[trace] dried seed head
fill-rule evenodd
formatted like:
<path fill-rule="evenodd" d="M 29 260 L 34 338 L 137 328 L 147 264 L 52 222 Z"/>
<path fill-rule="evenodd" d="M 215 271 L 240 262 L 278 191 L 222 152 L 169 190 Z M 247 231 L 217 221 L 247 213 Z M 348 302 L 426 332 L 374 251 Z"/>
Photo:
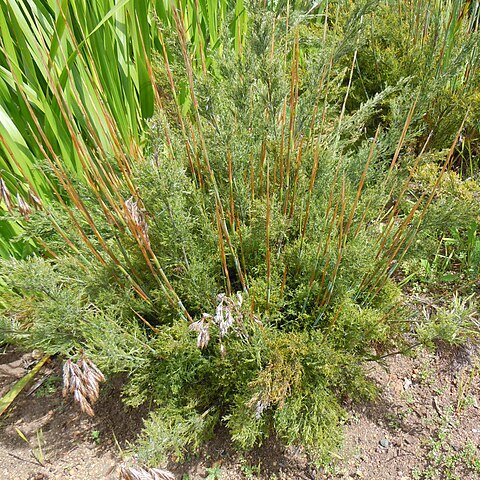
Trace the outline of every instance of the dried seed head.
<path fill-rule="evenodd" d="M 152 477 L 146 472 L 142 469 L 131 467 L 129 467 L 122 465 L 120 473 L 120 479 L 125 480 L 152 480 Z"/>
<path fill-rule="evenodd" d="M 263 400 L 259 400 L 256 404 L 255 411 L 255 415 L 256 419 L 260 419 L 265 409 L 269 407 L 268 402 L 267 402 Z"/>
<path fill-rule="evenodd" d="M 166 470 L 156 468 L 140 467 L 139 466 L 133 467 L 122 464 L 120 468 L 120 479 L 123 480 L 175 480 L 175 476 L 170 472 Z"/>
<path fill-rule="evenodd" d="M 75 389 L 74 394 L 74 398 L 79 404 L 82 411 L 88 415 L 93 417 L 94 416 L 94 412 L 90 404 L 81 391 Z"/>
<path fill-rule="evenodd" d="M 106 380 L 98 368 L 88 359 L 83 355 L 76 364 L 69 358 L 65 363 L 63 369 L 63 383 L 64 381 L 63 395 L 72 394 L 75 400 L 80 406 L 81 410 L 90 416 L 94 416 L 94 412 L 92 406 L 98 399 L 99 395 L 99 383 Z"/>
<path fill-rule="evenodd" d="M 241 293 L 242 292 L 238 292 L 236 293 L 237 299 L 237 307 L 240 308 L 242 306 L 243 302 L 243 297 Z"/>
<path fill-rule="evenodd" d="M 0 202 L 2 199 L 5 203 L 6 207 L 9 212 L 12 212 L 13 208 L 13 204 L 11 199 L 11 195 L 3 179 L 0 176 Z"/>
<path fill-rule="evenodd" d="M 230 309 L 225 309 L 224 314 L 223 320 L 219 322 L 220 336 L 223 337 L 227 335 L 229 329 L 233 326 L 234 322 L 234 318 Z"/>
<path fill-rule="evenodd" d="M 86 398 L 93 404 L 98 400 L 99 394 L 99 387 L 98 383 L 92 375 L 91 372 L 85 372 L 84 375 L 84 382 L 83 384 Z"/>
<path fill-rule="evenodd" d="M 28 199 L 30 204 L 33 205 L 36 210 L 38 210 L 42 208 L 42 203 L 40 199 L 30 190 L 29 189 L 28 195 Z"/>
<path fill-rule="evenodd" d="M 155 468 L 151 468 L 150 471 L 154 475 L 154 480 L 175 480 L 175 476 L 169 471 L 161 469 Z"/>
<path fill-rule="evenodd" d="M 220 296 L 216 298 L 219 299 L 219 302 L 216 308 L 215 318 L 214 316 L 214 318 L 216 323 L 219 324 L 223 319 L 224 309 L 223 300 L 220 299 Z"/>
<path fill-rule="evenodd" d="M 125 206 L 133 221 L 138 225 L 140 224 L 142 220 L 142 216 L 140 211 L 138 207 L 138 201 L 135 201 L 133 197 L 131 197 L 124 202 Z"/>
<path fill-rule="evenodd" d="M 69 359 L 64 363 L 63 368 L 63 385 L 64 383 L 63 391 L 62 393 L 64 397 L 70 392 L 71 384 L 71 379 L 70 364 L 72 363 L 70 359 Z"/>
<path fill-rule="evenodd" d="M 215 316 L 215 321 L 219 327 L 220 331 L 220 336 L 221 338 L 227 335 L 230 328 L 234 325 L 235 319 L 238 321 L 243 318 L 240 308 L 243 301 L 241 294 L 237 294 L 237 302 L 223 294 L 219 294 L 217 297 L 218 303 Z"/>
<path fill-rule="evenodd" d="M 21 215 L 22 215 L 27 221 L 32 211 L 30 206 L 27 203 L 20 195 L 17 191 L 16 197 L 17 201 L 18 209 Z"/>
<path fill-rule="evenodd" d="M 90 372 L 99 383 L 105 382 L 105 378 L 103 374 L 94 363 L 90 360 L 86 358 L 84 360 Z"/>
<path fill-rule="evenodd" d="M 207 347 L 210 339 L 209 330 L 209 323 L 203 320 L 196 321 L 189 325 L 189 329 L 198 333 L 197 340 L 197 347 L 203 349 Z"/>
<path fill-rule="evenodd" d="M 145 213 L 144 209 L 140 208 L 138 204 L 138 200 L 133 200 L 135 198 L 131 197 L 125 201 L 124 204 L 129 215 L 134 224 L 139 228 L 143 238 L 148 246 L 150 243 L 148 233 L 148 225 L 145 219 Z"/>
<path fill-rule="evenodd" d="M 243 302 L 243 298 L 241 293 L 237 291 L 236 298 L 231 298 L 222 293 L 218 294 L 216 298 L 218 302 L 214 316 L 207 313 L 202 313 L 202 320 L 194 323 L 190 325 L 190 329 L 197 331 L 199 335 L 197 339 L 197 344 L 201 349 L 208 344 L 209 337 L 208 332 L 208 326 L 211 320 L 218 325 L 219 329 L 220 344 L 220 351 L 223 357 L 225 354 L 225 348 L 221 341 L 227 335 L 236 322 L 238 325 L 243 319 L 243 315 L 241 308 Z M 237 334 L 241 336 L 241 332 L 237 331 Z M 203 321 L 208 322 L 204 324 Z"/>

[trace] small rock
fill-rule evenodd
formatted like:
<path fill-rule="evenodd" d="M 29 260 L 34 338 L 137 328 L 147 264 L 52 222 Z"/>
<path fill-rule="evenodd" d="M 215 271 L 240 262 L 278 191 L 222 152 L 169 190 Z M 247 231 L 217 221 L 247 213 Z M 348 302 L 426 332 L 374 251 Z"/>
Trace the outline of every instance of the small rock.
<path fill-rule="evenodd" d="M 410 389 L 411 388 L 413 383 L 411 379 L 407 378 L 404 378 L 403 385 L 403 389 L 406 390 Z"/>
<path fill-rule="evenodd" d="M 317 476 L 317 471 L 313 468 L 308 468 L 307 471 L 307 476 L 312 480 L 317 480 L 315 479 L 320 478 L 320 476 Z"/>
<path fill-rule="evenodd" d="M 33 475 L 34 476 L 29 477 L 29 480 L 46 480 L 50 477 L 46 474 L 41 472 L 39 472 Z"/>
<path fill-rule="evenodd" d="M 379 442 L 380 446 L 384 448 L 388 448 L 390 447 L 390 443 L 388 439 L 384 438 L 382 438 Z"/>

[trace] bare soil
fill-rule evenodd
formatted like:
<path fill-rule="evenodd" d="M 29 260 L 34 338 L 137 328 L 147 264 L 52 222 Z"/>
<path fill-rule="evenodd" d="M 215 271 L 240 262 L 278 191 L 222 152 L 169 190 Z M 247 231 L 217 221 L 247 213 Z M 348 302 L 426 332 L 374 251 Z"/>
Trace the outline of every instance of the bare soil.
<path fill-rule="evenodd" d="M 415 480 L 420 479 L 472 480 L 480 478 L 480 387 L 478 354 L 472 346 L 454 350 L 440 349 L 436 354 L 420 350 L 411 357 L 396 355 L 386 358 L 384 367 L 374 364 L 365 367 L 380 389 L 376 402 L 346 405 L 350 417 L 345 426 L 345 444 L 329 466 L 320 469 L 312 466 L 300 449 L 283 447 L 272 439 L 252 453 L 242 455 L 235 452 L 226 432 L 220 428 L 215 437 L 197 454 L 181 465 L 172 462 L 169 467 L 179 479 L 197 480 L 206 478 L 227 480 L 256 479 L 264 480 L 315 479 Z M 81 413 L 73 401 L 61 397 L 60 362 L 53 358 L 34 380 L 44 382 L 34 391 L 35 382 L 24 391 L 0 420 L 0 480 L 22 480 L 63 479 L 80 480 L 117 478 L 122 449 L 136 438 L 148 411 L 127 409 L 121 402 L 122 379 L 110 379 L 95 407 L 95 417 L 91 418 Z M 33 353 L 23 354 L 10 348 L 0 353 L 0 397 L 37 362 Z"/>

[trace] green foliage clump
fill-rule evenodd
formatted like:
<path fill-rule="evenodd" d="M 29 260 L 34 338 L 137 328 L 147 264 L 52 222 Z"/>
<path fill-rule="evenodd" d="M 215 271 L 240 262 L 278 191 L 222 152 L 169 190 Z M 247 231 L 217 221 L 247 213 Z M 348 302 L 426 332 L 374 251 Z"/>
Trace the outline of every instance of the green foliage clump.
<path fill-rule="evenodd" d="M 430 347 L 442 343 L 454 346 L 462 345 L 473 339 L 478 339 L 480 334 L 480 326 L 477 319 L 478 311 L 476 307 L 476 303 L 472 300 L 472 296 L 464 298 L 456 294 L 448 305 L 438 308 L 434 314 L 430 315 L 417 327 L 418 339 Z"/>
<path fill-rule="evenodd" d="M 220 422 L 226 425 L 239 448 L 250 449 L 275 434 L 287 444 L 301 444 L 316 462 L 326 462 L 341 440 L 340 426 L 345 416 L 342 399 L 374 396 L 375 390 L 363 373 L 363 361 L 378 359 L 388 348 L 402 346 L 402 323 L 398 319 L 401 294 L 393 279 L 424 221 L 435 221 L 426 208 L 449 196 L 449 181 L 456 183 L 454 197 L 467 202 L 476 200 L 460 177 L 431 169 L 414 154 L 424 129 L 416 123 L 411 134 L 401 137 L 406 117 L 416 94 L 413 80 L 392 72 L 392 81 L 380 81 L 365 98 L 358 97 L 358 78 L 344 66 L 364 62 L 364 42 L 353 24 L 375 14 L 364 4 L 354 10 L 339 8 L 336 25 L 311 23 L 270 13 L 250 16 L 252 24 L 240 57 L 226 49 L 216 51 L 214 75 L 193 71 L 188 55 L 177 69 L 175 55 L 159 59 L 161 98 L 169 100 L 152 121 L 148 161 L 124 164 L 106 160 L 100 176 L 84 185 L 63 178 L 67 202 L 32 213 L 24 238 L 40 238 L 53 258 L 1 263 L 0 280 L 7 293 L 0 317 L 9 332 L 0 341 L 15 341 L 28 348 L 40 348 L 51 354 L 75 355 L 82 351 L 107 373 L 127 372 L 124 400 L 133 406 L 149 403 L 154 408 L 136 450 L 144 462 L 154 464 L 172 454 L 179 458 L 209 437 Z M 175 84 L 190 91 L 189 111 L 177 108 Z M 436 198 L 421 194 L 417 202 L 415 181 L 425 191 L 440 188 Z M 416 116 L 429 111 L 421 101 Z M 189 51 L 178 36 L 179 49 Z M 426 155 L 441 156 L 434 148 Z"/>
<path fill-rule="evenodd" d="M 409 135 L 417 136 L 419 152 L 428 136 L 428 148 L 449 148 L 462 127 L 467 145 L 466 152 L 471 149 L 478 152 L 478 142 L 480 107 L 478 92 L 479 88 L 479 53 L 475 45 L 479 43 L 478 20 L 478 11 L 463 2 L 451 1 L 440 3 L 429 0 L 424 0 L 410 4 L 401 1 L 385 2 L 372 2 L 370 10 L 361 17 L 360 28 L 362 32 L 357 45 L 357 62 L 352 81 L 351 108 L 355 108 L 362 102 L 403 78 L 408 78 L 408 86 L 405 97 L 397 103 L 396 108 L 409 109 L 414 99 L 416 106 Z M 395 112 L 385 107 L 381 114 L 388 118 Z M 343 33 L 348 31 L 348 26 L 339 21 Z"/>
<path fill-rule="evenodd" d="M 410 276 L 426 283 L 455 282 L 463 284 L 468 291 L 474 287 L 480 266 L 480 240 L 478 233 L 480 222 L 480 186 L 474 178 L 462 179 L 458 172 L 449 169 L 442 173 L 439 164 L 441 158 L 445 159 L 446 152 L 438 152 L 434 154 L 427 154 L 422 157 L 422 162 L 411 168 L 412 181 L 410 187 L 411 198 L 427 197 L 431 196 L 431 201 L 422 223 L 422 229 L 418 234 L 413 247 L 403 266 L 404 271 Z"/>

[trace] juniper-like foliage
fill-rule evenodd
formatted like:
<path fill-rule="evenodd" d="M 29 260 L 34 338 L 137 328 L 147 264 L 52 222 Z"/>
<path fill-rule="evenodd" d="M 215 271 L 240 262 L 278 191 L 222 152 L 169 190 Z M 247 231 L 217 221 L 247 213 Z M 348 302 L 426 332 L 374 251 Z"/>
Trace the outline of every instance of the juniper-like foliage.
<path fill-rule="evenodd" d="M 63 177 L 65 202 L 31 214 L 26 235 L 42 240 L 51 258 L 1 263 L 0 278 L 8 291 L 0 319 L 6 333 L 4 339 L 71 358 L 82 352 L 106 373 L 128 372 L 124 400 L 134 407 L 147 402 L 154 407 L 136 449 L 142 464 L 155 466 L 173 452 L 178 459 L 209 437 L 220 422 L 228 428 L 237 446 L 248 450 L 273 434 L 287 444 L 300 444 L 318 462 L 327 461 L 341 440 L 342 398 L 371 397 L 375 389 L 364 376 L 363 361 L 376 359 L 403 342 L 399 287 L 394 283 L 439 187 L 456 150 L 441 152 L 431 187 L 415 191 L 415 180 L 430 148 L 421 119 L 427 102 L 416 101 L 419 90 L 413 79 L 391 76 L 364 97 L 358 96 L 358 65 L 370 43 L 363 41 L 376 11 L 365 4 L 352 12 L 343 7 L 320 24 L 296 14 L 253 13 L 241 57 L 227 49 L 216 51 L 215 72 L 208 75 L 193 70 L 180 26 L 175 34 L 164 36 L 172 54 L 157 58 L 159 108 L 151 127 L 149 156 L 126 171 L 107 158 L 104 175 L 88 186 Z M 190 101 L 183 111 L 176 101 L 179 91 L 189 91 Z M 455 125 L 448 140 L 457 145 L 460 125 Z"/>

